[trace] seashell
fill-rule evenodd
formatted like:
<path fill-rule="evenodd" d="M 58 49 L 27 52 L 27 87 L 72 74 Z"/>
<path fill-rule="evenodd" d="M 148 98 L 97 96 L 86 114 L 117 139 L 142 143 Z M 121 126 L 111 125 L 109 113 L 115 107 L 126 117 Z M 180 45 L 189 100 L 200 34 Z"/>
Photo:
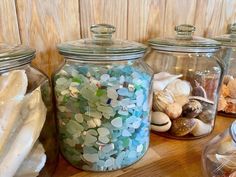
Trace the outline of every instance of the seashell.
<path fill-rule="evenodd" d="M 219 163 L 223 166 L 221 167 L 227 168 L 231 170 L 236 170 L 236 152 L 232 152 L 234 153 L 229 153 L 221 155 L 222 154 L 217 154 L 215 155 L 217 160 L 218 160 L 218 164 Z"/>
<path fill-rule="evenodd" d="M 228 113 L 236 114 L 236 104 L 229 102 L 227 102 L 227 104 L 225 108 L 224 109 L 225 112 Z"/>
<path fill-rule="evenodd" d="M 190 118 L 191 119 L 187 118 L 180 118 L 176 119 L 172 121 L 172 125 L 170 131 L 171 134 L 175 136 L 184 136 L 191 132 L 194 128 L 196 125 L 196 121 L 194 119 Z"/>
<path fill-rule="evenodd" d="M 234 80 L 234 77 L 230 75 L 225 75 L 223 79 L 223 84 L 227 85 L 228 84 L 230 80 Z"/>
<path fill-rule="evenodd" d="M 236 151 L 236 147 L 234 143 L 233 142 L 228 140 L 229 141 L 225 141 L 221 143 L 217 149 L 217 153 L 220 154 L 224 154 Z"/>
<path fill-rule="evenodd" d="M 166 90 L 162 90 L 164 91 L 160 91 L 154 92 L 153 101 L 153 109 L 156 111 L 160 111 L 164 112 L 165 109 L 168 104 L 174 103 L 174 97 L 173 95 L 170 91 Z"/>
<path fill-rule="evenodd" d="M 225 107 L 226 109 L 227 103 L 226 99 L 222 96 L 221 95 L 218 102 L 218 106 L 217 110 L 220 111 L 224 111 Z"/>
<path fill-rule="evenodd" d="M 229 95 L 229 90 L 227 86 L 223 84 L 220 90 L 220 95 L 224 97 L 228 97 Z"/>
<path fill-rule="evenodd" d="M 2 74 L 0 77 L 0 95 L 1 101 L 10 100 L 8 99 L 15 98 L 22 98 L 26 92 L 28 84 L 28 80 L 24 70 L 15 70 L 10 72 Z"/>
<path fill-rule="evenodd" d="M 189 103 L 188 103 L 183 106 L 183 110 L 182 115 L 185 117 L 192 118 L 196 117 L 201 113 L 203 108 L 202 107 L 201 103 L 199 101 L 195 100 L 190 100 Z"/>
<path fill-rule="evenodd" d="M 46 156 L 45 151 L 42 144 L 38 141 L 37 141 L 31 151 L 27 157 L 23 162 L 20 167 L 17 171 L 14 177 L 36 177 L 40 174 L 39 173 L 44 166 L 46 161 Z"/>
<path fill-rule="evenodd" d="M 214 121 L 215 116 L 214 109 L 207 109 L 203 110 L 203 112 L 198 115 L 200 116 L 196 117 L 205 123 L 211 123 L 212 121 L 213 119 Z"/>
<path fill-rule="evenodd" d="M 165 72 L 161 72 L 157 74 L 154 74 L 153 86 L 153 90 L 156 91 L 160 91 L 165 89 L 168 84 L 179 78 L 183 76 L 182 74 L 178 75 L 173 75 L 169 73 Z"/>
<path fill-rule="evenodd" d="M 171 126 L 171 122 L 169 117 L 164 113 L 160 112 L 153 112 L 152 114 L 151 129 L 158 132 L 165 132 L 169 130 Z"/>
<path fill-rule="evenodd" d="M 207 98 L 207 95 L 205 89 L 195 80 L 194 79 L 195 83 L 195 86 L 192 91 L 192 95 L 195 96 L 200 96 L 206 98 Z"/>
<path fill-rule="evenodd" d="M 214 105 L 214 102 L 206 98 L 205 98 L 198 96 L 189 96 L 188 98 L 191 100 L 197 100 L 201 102 L 203 102 Z"/>
<path fill-rule="evenodd" d="M 22 121 L 22 125 L 20 125 L 14 135 L 9 140 L 7 144 L 8 149 L 5 149 L 3 154 L 0 158 L 0 168 L 1 174 L 5 174 L 5 176 L 9 177 L 14 175 L 21 164 L 30 152 L 32 148 L 39 136 L 44 124 L 47 110 L 42 99 L 40 87 L 31 93 L 25 96 L 23 102 L 23 106 L 19 115 L 19 121 Z"/>
<path fill-rule="evenodd" d="M 22 104 L 20 100 L 14 99 L 10 99 L 12 100 L 5 101 L 4 104 L 0 104 L 0 155 L 7 143 L 7 141 L 12 135 L 17 128 L 17 127 L 20 123 L 19 119 L 18 118 L 20 111 L 21 106 Z"/>
<path fill-rule="evenodd" d="M 174 98 L 175 102 L 181 105 L 182 106 L 183 106 L 189 102 L 189 98 L 186 96 L 183 95 L 179 96 L 175 96 Z"/>
<path fill-rule="evenodd" d="M 192 131 L 191 130 L 191 134 L 193 134 L 195 136 L 199 136 L 203 135 L 208 134 L 212 131 L 212 126 L 211 124 L 207 124 L 198 119 L 194 119 L 196 123 L 196 125 Z"/>
<path fill-rule="evenodd" d="M 182 106 L 180 104 L 176 103 L 171 103 L 173 104 L 168 104 L 165 110 L 165 113 L 171 118 L 169 119 L 174 119 L 178 118 L 181 114 L 182 112 Z"/>
<path fill-rule="evenodd" d="M 166 88 L 166 89 L 170 90 L 173 94 L 175 96 L 182 96 L 180 95 L 189 96 L 190 94 L 192 89 L 191 84 L 187 81 L 182 80 L 178 79 L 174 81 L 169 84 Z"/>
<path fill-rule="evenodd" d="M 236 98 L 236 79 L 232 80 L 230 80 L 227 86 L 229 90 L 229 96 L 232 98 Z"/>

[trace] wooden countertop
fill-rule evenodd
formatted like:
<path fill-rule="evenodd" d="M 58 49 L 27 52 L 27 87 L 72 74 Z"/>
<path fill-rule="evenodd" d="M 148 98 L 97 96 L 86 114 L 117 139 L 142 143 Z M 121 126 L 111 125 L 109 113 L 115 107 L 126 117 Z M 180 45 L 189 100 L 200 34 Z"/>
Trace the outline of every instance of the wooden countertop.
<path fill-rule="evenodd" d="M 168 139 L 157 135 L 151 132 L 151 142 L 150 147 L 148 151 L 142 159 L 135 164 L 131 166 L 124 169 L 112 172 L 95 173 L 87 172 L 74 168 L 67 162 L 61 157 L 56 171 L 54 177 L 119 177 L 180 177 L 202 177 L 201 168 L 201 154 L 205 144 L 213 137 L 222 132 L 236 119 L 218 116 L 216 122 L 215 128 L 212 134 L 204 138 L 195 140 L 178 140 Z"/>

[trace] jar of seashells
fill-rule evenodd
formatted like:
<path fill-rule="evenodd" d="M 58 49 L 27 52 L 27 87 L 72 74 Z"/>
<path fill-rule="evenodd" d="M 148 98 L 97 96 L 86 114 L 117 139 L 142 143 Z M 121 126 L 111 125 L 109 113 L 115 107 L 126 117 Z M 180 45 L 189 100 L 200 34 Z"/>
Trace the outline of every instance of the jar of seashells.
<path fill-rule="evenodd" d="M 217 106 L 219 85 L 221 81 L 223 70 L 223 64 L 218 60 L 217 53 L 219 50 L 220 44 L 213 40 L 192 36 L 195 30 L 194 26 L 184 24 L 175 27 L 176 35 L 174 38 L 159 38 L 150 40 L 149 43 L 152 50 L 145 58 L 146 62 L 151 66 L 154 71 L 153 92 L 152 121 L 151 126 L 152 130 L 164 136 L 180 139 L 193 139 L 202 137 L 208 135 L 213 130 Z"/>
<path fill-rule="evenodd" d="M 219 102 L 218 107 L 219 114 L 230 117 L 236 117 L 236 23 L 233 23 L 235 24 L 229 26 L 230 28 L 230 34 L 226 34 L 221 36 L 215 37 L 214 39 L 222 43 L 222 57 L 225 63 L 226 68 L 225 70 L 225 74 L 221 87 Z"/>
<path fill-rule="evenodd" d="M 234 121 L 229 128 L 222 133 L 218 135 L 208 142 L 203 151 L 202 156 L 202 162 L 203 172 L 205 177 L 235 177 L 236 175 L 236 121 Z"/>
<path fill-rule="evenodd" d="M 53 115 L 51 87 L 48 79 L 45 75 L 35 68 L 31 66 L 30 62 L 35 57 L 35 50 L 20 45 L 12 46 L 5 44 L 0 44 L 0 177 L 17 177 L 36 176 L 51 177 L 56 167 L 58 156 L 58 151 L 56 137 L 55 119 Z"/>

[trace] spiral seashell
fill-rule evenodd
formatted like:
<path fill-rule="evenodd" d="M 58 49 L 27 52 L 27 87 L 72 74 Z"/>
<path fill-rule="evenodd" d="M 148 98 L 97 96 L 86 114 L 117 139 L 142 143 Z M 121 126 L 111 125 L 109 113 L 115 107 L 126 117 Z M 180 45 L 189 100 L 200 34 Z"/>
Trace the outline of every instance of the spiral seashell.
<path fill-rule="evenodd" d="M 166 89 L 170 90 L 173 94 L 175 96 L 182 96 L 180 95 L 189 96 L 190 94 L 192 89 L 191 84 L 187 81 L 182 80 L 178 79 L 174 81 L 169 84 L 166 88 Z"/>
<path fill-rule="evenodd" d="M 178 75 L 173 75 L 169 73 L 165 72 L 161 72 L 159 73 L 154 75 L 153 86 L 153 90 L 156 91 L 160 91 L 165 89 L 168 84 L 179 78 L 183 76 L 182 74 Z"/>
<path fill-rule="evenodd" d="M 220 111 L 224 111 L 225 107 L 226 109 L 227 103 L 226 99 L 222 96 L 221 95 L 218 102 L 218 106 L 217 110 Z"/>

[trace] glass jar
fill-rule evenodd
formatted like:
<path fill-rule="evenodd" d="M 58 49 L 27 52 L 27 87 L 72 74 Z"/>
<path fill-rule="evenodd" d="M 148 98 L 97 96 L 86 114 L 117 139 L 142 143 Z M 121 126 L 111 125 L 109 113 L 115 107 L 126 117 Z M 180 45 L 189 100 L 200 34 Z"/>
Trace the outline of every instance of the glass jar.
<path fill-rule="evenodd" d="M 235 177 L 236 175 L 236 121 L 234 121 L 231 126 L 227 130 L 222 133 L 218 135 L 208 142 L 202 154 L 202 164 L 203 168 L 204 176 L 209 177 Z"/>
<path fill-rule="evenodd" d="M 219 114 L 230 117 L 236 117 L 236 23 L 234 23 L 234 24 L 230 26 L 230 34 L 226 34 L 221 36 L 215 37 L 214 39 L 222 43 L 222 54 L 226 67 L 225 71 L 225 75 L 221 86 L 220 96 L 218 108 Z"/>
<path fill-rule="evenodd" d="M 214 126 L 218 96 L 219 84 L 222 78 L 223 66 L 217 57 L 217 52 L 219 49 L 219 43 L 213 40 L 192 36 L 193 32 L 195 31 L 195 27 L 190 25 L 180 25 L 175 28 L 177 34 L 175 38 L 161 38 L 153 39 L 149 41 L 152 51 L 146 56 L 145 60 L 151 67 L 154 71 L 153 90 L 153 110 L 151 127 L 153 131 L 157 132 L 161 135 L 179 139 L 194 139 L 210 134 Z"/>
<path fill-rule="evenodd" d="M 142 58 L 146 50 L 146 46 L 133 42 L 112 39 L 112 35 L 115 31 L 114 26 L 103 24 L 90 26 L 93 34 L 93 39 L 83 39 L 76 41 L 69 42 L 58 45 L 59 52 L 64 55 L 66 60 L 65 64 L 55 75 L 53 81 L 56 100 L 58 125 L 61 151 L 64 157 L 74 166 L 81 169 L 92 171 L 109 171 L 116 170 L 131 165 L 142 157 L 148 149 L 149 141 L 149 129 L 150 123 L 149 119 L 150 105 L 149 101 L 152 76 L 152 72 L 145 63 Z"/>
<path fill-rule="evenodd" d="M 30 62 L 35 57 L 35 50 L 20 45 L 16 46 L 10 46 L 6 44 L 0 44 L 0 177 L 15 177 L 36 176 L 51 177 L 56 167 L 58 156 L 58 152 L 56 137 L 56 131 L 55 120 L 53 114 L 51 89 L 49 81 L 45 75 L 35 68 L 31 66 Z"/>

